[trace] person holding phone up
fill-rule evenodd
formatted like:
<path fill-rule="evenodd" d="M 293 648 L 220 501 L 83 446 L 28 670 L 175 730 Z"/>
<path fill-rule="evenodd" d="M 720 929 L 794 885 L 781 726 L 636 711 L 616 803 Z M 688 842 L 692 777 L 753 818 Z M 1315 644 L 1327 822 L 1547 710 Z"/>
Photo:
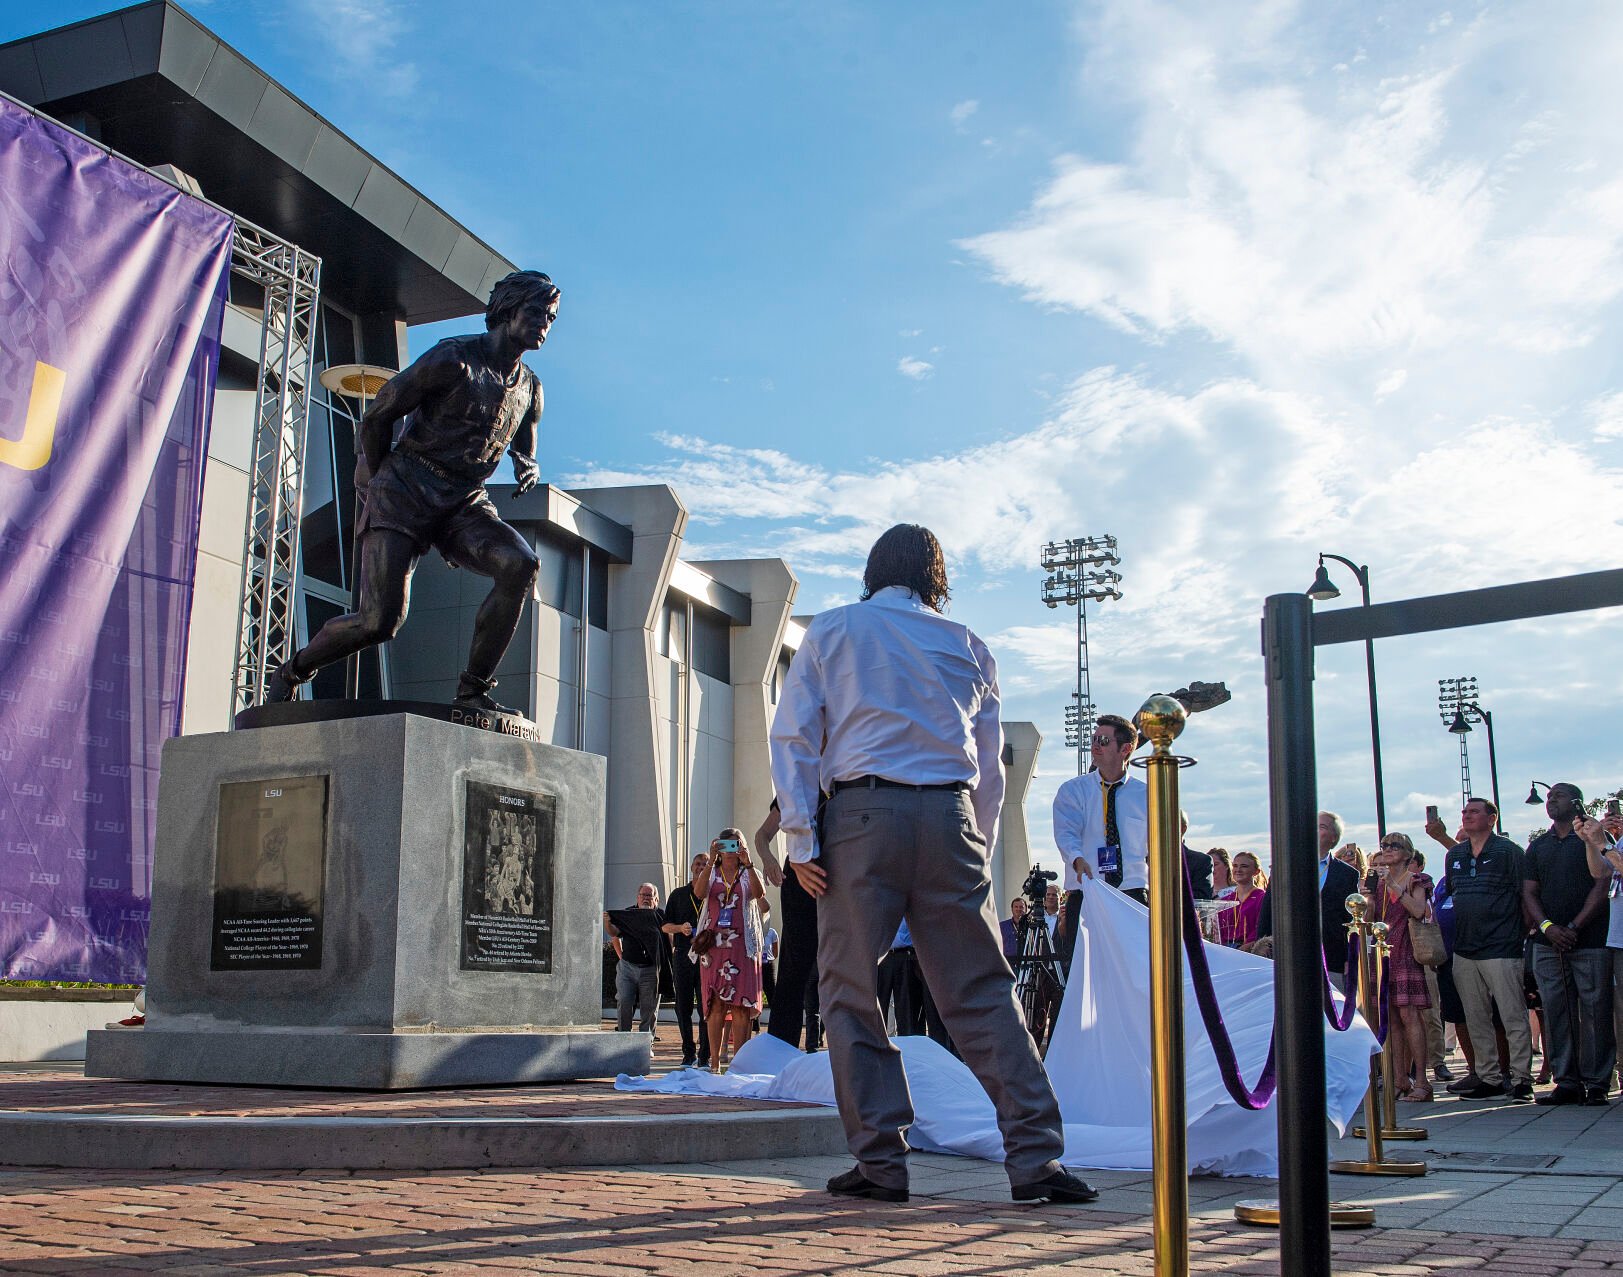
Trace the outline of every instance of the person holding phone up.
<path fill-rule="evenodd" d="M 702 916 L 690 947 L 690 957 L 700 965 L 701 993 L 707 1037 L 712 1051 L 712 1072 L 721 1073 L 724 1068 L 721 1044 L 724 1023 L 731 1012 L 730 1057 L 743 1045 L 761 1008 L 763 932 L 759 902 L 764 898 L 764 888 L 751 863 L 749 850 L 741 830 L 727 827 L 711 843 L 711 864 L 694 879 L 694 893 L 704 902 Z"/>

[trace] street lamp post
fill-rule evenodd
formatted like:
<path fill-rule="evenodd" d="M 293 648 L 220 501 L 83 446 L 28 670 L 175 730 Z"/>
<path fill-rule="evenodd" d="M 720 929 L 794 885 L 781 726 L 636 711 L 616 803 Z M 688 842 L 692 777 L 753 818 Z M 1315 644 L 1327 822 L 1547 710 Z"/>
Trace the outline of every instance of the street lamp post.
<path fill-rule="evenodd" d="M 1490 781 L 1496 813 L 1497 832 L 1502 835 L 1504 831 L 1497 776 L 1496 753 L 1492 714 L 1473 700 L 1458 702 L 1453 720 L 1448 728 L 1449 732 L 1458 735 L 1468 734 L 1473 730 L 1470 724 L 1473 718 L 1478 719 L 1484 723 L 1487 731 L 1490 762 Z"/>
<path fill-rule="evenodd" d="M 1365 639 L 1365 649 L 1377 825 L 1379 837 L 1384 837 L 1386 830 L 1383 772 L 1379 728 L 1377 686 L 1372 639 Z M 1330 579 L 1325 563 L 1325 559 L 1331 559 L 1346 566 L 1354 575 L 1360 585 L 1363 608 L 1371 607 L 1370 574 L 1368 565 L 1360 566 L 1344 556 L 1320 552 L 1317 574 L 1307 593 L 1315 601 L 1324 601 L 1340 597 L 1340 591 Z"/>

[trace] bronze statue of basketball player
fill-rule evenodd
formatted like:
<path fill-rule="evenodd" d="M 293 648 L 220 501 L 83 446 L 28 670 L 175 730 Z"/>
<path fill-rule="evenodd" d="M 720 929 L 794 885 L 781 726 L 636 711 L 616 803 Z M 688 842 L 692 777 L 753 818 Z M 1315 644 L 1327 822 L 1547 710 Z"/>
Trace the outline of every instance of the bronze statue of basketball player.
<path fill-rule="evenodd" d="M 496 283 L 486 310 L 486 333 L 443 340 L 384 386 L 361 421 L 356 471 L 358 562 L 356 611 L 330 620 L 306 646 L 278 668 L 267 683 L 265 701 L 287 701 L 321 668 L 395 636 L 407 614 L 410 579 L 417 562 L 432 546 L 451 564 L 493 579 L 493 587 L 477 613 L 469 655 L 456 692 L 457 704 L 490 712 L 514 713 L 491 698 L 495 669 L 511 641 L 538 571 L 538 557 L 521 536 L 501 519 L 484 486 L 505 452 L 510 456 L 519 494 L 534 488 L 540 476 L 534 454 L 544 395 L 537 376 L 521 362 L 524 353 L 542 346 L 558 311 L 560 291 L 546 274 L 520 270 Z M 395 425 L 406 421 L 399 440 L 391 445 Z"/>

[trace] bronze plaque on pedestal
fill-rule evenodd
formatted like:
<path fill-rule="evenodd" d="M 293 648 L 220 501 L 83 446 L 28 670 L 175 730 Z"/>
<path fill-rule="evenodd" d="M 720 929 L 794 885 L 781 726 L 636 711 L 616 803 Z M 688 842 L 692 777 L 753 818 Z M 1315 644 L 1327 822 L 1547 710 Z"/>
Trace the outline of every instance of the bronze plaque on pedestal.
<path fill-rule="evenodd" d="M 500 970 L 550 973 L 552 952 L 553 869 L 556 833 L 556 800 L 552 797 L 469 780 L 466 789 L 461 967 L 466 970 Z"/>
<path fill-rule="evenodd" d="M 323 895 L 329 777 L 319 775 L 220 784 L 215 861 L 211 969 L 317 969 L 321 967 Z"/>

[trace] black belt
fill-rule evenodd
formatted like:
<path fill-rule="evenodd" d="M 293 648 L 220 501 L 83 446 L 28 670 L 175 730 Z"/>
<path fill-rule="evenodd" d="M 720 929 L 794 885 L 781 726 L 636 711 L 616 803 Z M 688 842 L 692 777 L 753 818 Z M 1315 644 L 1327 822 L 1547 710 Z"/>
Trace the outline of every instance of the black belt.
<path fill-rule="evenodd" d="M 909 784 L 871 775 L 853 779 L 836 781 L 832 785 L 832 792 L 836 793 L 855 788 L 877 789 L 881 788 L 917 791 L 944 791 L 967 792 L 970 787 L 967 781 L 958 781 L 929 784 Z"/>

